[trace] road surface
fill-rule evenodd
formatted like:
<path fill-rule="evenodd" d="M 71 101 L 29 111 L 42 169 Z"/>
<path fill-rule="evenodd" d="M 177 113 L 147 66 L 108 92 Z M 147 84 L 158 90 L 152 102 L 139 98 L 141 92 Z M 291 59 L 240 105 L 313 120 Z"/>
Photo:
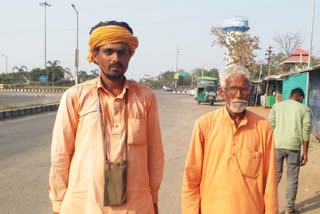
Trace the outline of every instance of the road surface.
<path fill-rule="evenodd" d="M 37 115 L 27 116 L 16 119 L 0 121 L 0 214 L 47 214 L 51 213 L 47 190 L 49 168 L 50 166 L 50 144 L 51 134 L 56 112 L 50 112 Z M 224 106 L 222 102 L 216 102 L 216 106 L 210 106 L 206 104 L 197 105 L 195 101 L 194 97 L 170 92 L 156 91 L 165 153 L 165 166 L 163 182 L 161 186 L 159 198 L 159 209 L 161 214 L 180 214 L 180 195 L 184 164 L 187 153 L 193 127 L 196 118 L 205 113 Z M 309 163 L 301 169 L 300 184 L 297 200 L 297 207 L 305 213 L 316 214 L 320 214 L 320 143 L 312 142 L 310 148 Z M 279 188 L 279 199 L 281 211 L 283 210 L 284 200 L 284 191 L 285 181 L 281 181 Z M 260 107 L 249 107 L 253 110 L 264 116 L 268 116 L 268 109 L 264 109 Z"/>

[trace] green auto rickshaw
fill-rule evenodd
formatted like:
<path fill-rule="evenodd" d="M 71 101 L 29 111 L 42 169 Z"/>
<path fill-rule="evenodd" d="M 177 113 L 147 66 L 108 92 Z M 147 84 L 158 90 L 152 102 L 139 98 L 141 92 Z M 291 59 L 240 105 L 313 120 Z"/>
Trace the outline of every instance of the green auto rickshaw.
<path fill-rule="evenodd" d="M 219 86 L 218 79 L 219 78 L 205 76 L 199 77 L 196 79 L 195 98 L 198 104 L 202 103 L 208 103 L 211 105 L 213 105 L 216 100 L 218 87 Z"/>
<path fill-rule="evenodd" d="M 217 92 L 217 86 L 207 84 L 209 85 L 202 85 L 198 86 L 197 91 L 197 101 L 199 105 L 201 102 L 206 103 L 210 103 L 208 104 L 213 105 L 216 100 Z"/>

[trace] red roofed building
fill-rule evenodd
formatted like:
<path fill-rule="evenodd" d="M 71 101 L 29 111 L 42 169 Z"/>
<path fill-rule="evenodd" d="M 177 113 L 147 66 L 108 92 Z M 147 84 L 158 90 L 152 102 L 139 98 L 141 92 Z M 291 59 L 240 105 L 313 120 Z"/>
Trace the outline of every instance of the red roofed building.
<path fill-rule="evenodd" d="M 280 65 L 285 64 L 289 65 L 293 65 L 305 63 L 308 63 L 308 59 L 309 55 L 308 52 L 300 48 L 295 48 L 293 52 L 287 59 L 280 63 Z"/>

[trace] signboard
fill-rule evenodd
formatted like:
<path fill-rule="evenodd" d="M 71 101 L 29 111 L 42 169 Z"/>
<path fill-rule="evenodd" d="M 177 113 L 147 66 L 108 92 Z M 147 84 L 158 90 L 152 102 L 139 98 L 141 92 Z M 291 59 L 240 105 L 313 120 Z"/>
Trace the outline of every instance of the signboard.
<path fill-rule="evenodd" d="M 42 75 L 42 76 L 39 77 L 39 81 L 42 82 L 48 82 L 48 78 L 47 77 Z"/>
<path fill-rule="evenodd" d="M 179 79 L 179 77 L 187 77 L 192 75 L 188 73 L 175 73 L 174 75 L 174 79 Z"/>

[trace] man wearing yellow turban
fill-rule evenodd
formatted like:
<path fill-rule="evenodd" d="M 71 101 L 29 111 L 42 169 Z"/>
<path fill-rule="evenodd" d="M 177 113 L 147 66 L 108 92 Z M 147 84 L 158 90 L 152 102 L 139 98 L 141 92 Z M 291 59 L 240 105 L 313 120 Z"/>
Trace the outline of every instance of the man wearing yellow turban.
<path fill-rule="evenodd" d="M 56 119 L 52 136 L 51 167 L 49 181 L 49 195 L 52 205 L 53 213 L 70 214 L 111 214 L 115 213 L 120 214 L 136 213 L 143 214 L 158 214 L 158 193 L 162 179 L 163 173 L 164 156 L 156 98 L 152 90 L 133 81 L 127 80 L 125 76 L 130 60 L 138 46 L 138 39 L 133 34 L 131 27 L 125 22 L 109 21 L 100 23 L 92 28 L 90 32 L 88 61 L 96 63 L 99 67 L 101 72 L 98 78 L 74 86 L 67 90 L 62 97 Z"/>
<path fill-rule="evenodd" d="M 108 87 L 114 95 L 118 95 L 119 89 L 122 89 L 123 76 L 127 69 L 129 61 L 138 46 L 138 41 L 137 37 L 133 36 L 133 31 L 126 23 L 122 23 L 118 25 L 113 25 L 114 21 L 109 25 L 104 25 L 104 23 L 100 23 L 91 29 L 90 33 L 89 44 L 89 54 L 87 58 L 88 62 L 94 62 L 99 65 L 102 72 L 101 76 L 105 83 L 107 87 L 111 84 L 115 86 L 116 87 Z M 115 85 L 111 83 L 115 83 L 115 82 L 120 83 Z"/>

